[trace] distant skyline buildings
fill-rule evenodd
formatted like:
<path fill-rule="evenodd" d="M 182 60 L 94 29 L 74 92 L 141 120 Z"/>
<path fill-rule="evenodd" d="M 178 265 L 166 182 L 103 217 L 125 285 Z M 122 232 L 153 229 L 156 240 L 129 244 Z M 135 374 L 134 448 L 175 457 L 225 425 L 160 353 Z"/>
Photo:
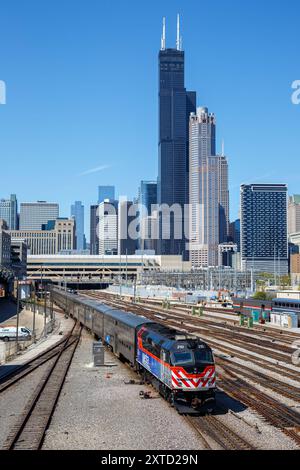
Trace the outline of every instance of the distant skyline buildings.
<path fill-rule="evenodd" d="M 39 201 L 35 202 L 20 202 L 20 211 L 19 230 L 41 230 L 43 224 L 47 224 L 51 220 L 56 220 L 59 216 L 59 207 L 58 203 L 51 203 L 44 201 Z"/>
<path fill-rule="evenodd" d="M 11 194 L 9 199 L 1 199 L 0 202 L 0 219 L 1 219 L 5 220 L 10 230 L 16 230 L 18 227 L 18 207 L 17 198 L 15 194 Z"/>
<path fill-rule="evenodd" d="M 298 194 L 296 195 L 289 196 L 288 205 L 288 233 L 289 235 L 300 232 L 300 195 Z"/>
<path fill-rule="evenodd" d="M 99 213 L 99 204 L 95 204 L 90 206 L 90 254 L 94 255 L 98 255 L 99 253 L 99 239 L 98 235 Z"/>
<path fill-rule="evenodd" d="M 99 222 L 98 226 L 99 248 L 99 255 L 114 255 L 118 254 L 118 201 L 108 200 L 110 201 L 101 202 L 99 205 Z"/>
<path fill-rule="evenodd" d="M 85 249 L 86 247 L 86 243 L 84 231 L 84 207 L 81 201 L 75 201 L 71 206 L 71 217 L 75 218 L 76 225 L 75 223 L 76 245 L 76 249 L 80 251 Z"/>

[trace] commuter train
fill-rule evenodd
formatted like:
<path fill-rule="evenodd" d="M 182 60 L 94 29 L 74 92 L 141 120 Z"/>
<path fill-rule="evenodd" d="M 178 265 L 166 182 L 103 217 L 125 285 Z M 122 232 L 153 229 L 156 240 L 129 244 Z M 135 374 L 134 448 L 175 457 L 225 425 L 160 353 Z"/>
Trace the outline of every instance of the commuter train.
<path fill-rule="evenodd" d="M 264 313 L 265 317 L 269 319 L 271 313 L 285 313 L 292 312 L 298 314 L 298 324 L 300 327 L 300 300 L 284 298 L 274 298 L 271 300 L 245 299 L 243 298 L 233 298 L 232 300 L 234 309 L 236 313 L 242 313 L 246 314 L 252 311 L 256 311 L 260 313 Z"/>
<path fill-rule="evenodd" d="M 197 337 L 172 329 L 141 316 L 126 312 L 87 298 L 62 291 L 58 289 L 52 289 L 53 302 L 60 307 L 92 332 L 96 337 L 101 339 L 120 359 L 129 363 L 139 373 L 149 378 L 161 395 L 182 412 L 200 412 L 213 411 L 215 404 L 216 377 L 214 356 L 211 349 L 207 344 Z"/>

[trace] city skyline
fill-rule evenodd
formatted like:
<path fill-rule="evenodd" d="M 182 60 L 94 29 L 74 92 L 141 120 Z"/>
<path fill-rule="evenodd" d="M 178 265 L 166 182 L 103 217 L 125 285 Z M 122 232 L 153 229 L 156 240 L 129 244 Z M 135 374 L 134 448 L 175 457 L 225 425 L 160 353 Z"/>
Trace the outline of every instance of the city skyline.
<path fill-rule="evenodd" d="M 230 166 L 229 183 L 231 198 L 231 220 L 238 218 L 239 188 L 241 183 L 267 182 L 288 184 L 290 194 L 298 193 L 297 180 L 299 137 L 297 130 L 300 108 L 291 103 L 291 83 L 298 78 L 297 69 L 292 60 L 296 55 L 294 19 L 275 1 L 273 11 L 260 4 L 260 18 L 256 14 L 258 2 L 248 5 L 246 12 L 255 19 L 256 29 L 252 44 L 250 44 L 248 26 L 245 22 L 245 12 L 235 1 L 231 1 L 227 10 L 218 2 L 218 9 L 193 7 L 193 12 L 178 2 L 166 2 L 164 7 L 156 6 L 146 19 L 140 10 L 135 11 L 135 1 L 126 15 L 134 23 L 140 13 L 143 27 L 138 30 L 139 42 L 134 41 L 133 33 L 122 34 L 122 4 L 116 18 L 124 48 L 124 61 L 128 60 L 128 73 L 120 84 L 120 92 L 113 95 L 114 111 L 108 104 L 103 93 L 94 87 L 103 70 L 99 52 L 104 33 L 111 42 L 111 47 L 116 47 L 117 43 L 106 25 L 98 32 L 90 12 L 85 12 L 83 18 L 94 26 L 90 38 L 77 38 L 74 33 L 83 9 L 78 3 L 65 33 L 62 26 L 68 10 L 63 7 L 55 41 L 52 30 L 41 31 L 38 27 L 29 34 L 30 22 L 22 25 L 20 33 L 30 45 L 39 33 L 42 44 L 47 41 L 43 64 L 45 71 L 58 60 L 65 60 L 64 76 L 59 76 L 59 85 L 54 81 L 50 89 L 45 78 L 32 76 L 22 84 L 16 75 L 22 61 L 14 41 L 4 50 L 2 76 L 7 86 L 7 104 L 0 107 L 0 153 L 6 157 L 7 172 L 14 175 L 14 180 L 7 178 L 3 181 L 1 198 L 16 192 L 19 201 L 54 200 L 59 203 L 62 215 L 67 216 L 71 202 L 80 199 L 86 208 L 97 201 L 97 189 L 99 185 L 114 184 L 120 195 L 126 194 L 129 200 L 136 196 L 140 181 L 155 179 L 157 174 L 157 53 L 160 43 L 162 17 L 167 16 L 166 39 L 168 47 L 176 47 L 176 12 L 181 14 L 183 45 L 186 55 L 186 87 L 197 91 L 199 106 L 208 106 L 218 117 L 218 131 L 217 152 L 220 152 L 220 140 L 224 138 Z M 106 128 L 115 114 L 115 108 L 126 112 L 126 118 L 119 135 L 122 145 L 114 140 L 114 150 L 107 146 L 112 131 Z M 76 47 L 68 40 L 72 36 L 79 43 L 80 57 L 83 69 L 87 67 L 95 71 L 95 77 L 86 79 L 75 65 Z M 201 21 L 203 32 L 208 33 L 214 18 L 213 35 L 203 34 L 206 45 L 199 54 L 198 45 L 194 43 L 198 30 L 197 21 Z M 25 49 L 29 63 L 41 57 L 42 48 L 37 45 L 35 50 Z M 137 121 L 139 102 L 143 95 L 147 112 L 143 122 Z M 117 71 L 116 65 L 109 59 L 110 75 L 100 76 L 105 87 Z M 79 106 L 89 124 L 89 129 L 81 119 L 76 123 L 74 117 L 74 105 Z M 48 178 L 53 176 L 59 166 L 60 170 L 55 185 L 44 185 L 43 178 L 46 169 Z M 5 28 L 0 33 L 0 41 L 9 44 L 11 32 Z M 275 33 L 278 22 L 285 25 L 285 35 L 280 35 L 280 44 Z M 2 13 L 8 24 L 13 12 L 7 4 Z M 48 126 L 41 126 L 37 120 L 37 113 L 43 111 Z M 112 21 L 112 9 L 105 5 L 102 14 Z M 71 89 L 78 92 L 72 96 L 68 93 L 65 80 L 70 80 L 72 74 Z M 23 174 L 32 177 L 33 185 L 22 184 Z M 269 53 L 267 68 L 258 47 Z M 141 65 L 135 63 L 136 51 L 143 51 Z M 282 168 L 282 154 L 294 168 Z M 62 113 L 58 126 L 54 120 L 57 106 Z M 95 18 L 99 18 L 100 8 L 92 1 Z M 20 164 L 20 175 L 13 173 L 11 165 Z M 31 7 L 26 12 L 20 4 L 20 12 L 26 17 L 33 12 Z M 268 84 L 279 91 L 275 101 Z M 41 11 L 37 8 L 32 21 L 40 19 Z M 20 65 L 14 66 L 10 59 L 20 58 Z M 58 40 L 62 41 L 62 52 L 58 53 Z M 86 218 L 85 233 L 89 233 L 88 218 Z M 121 92 L 124 86 L 127 91 L 127 99 Z M 297 2 L 293 2 L 295 11 L 300 10 Z M 134 92 L 137 104 L 131 106 Z M 28 93 L 20 98 L 25 86 Z M 29 111 L 29 97 L 34 108 Z M 272 20 L 274 32 L 268 30 Z M 225 23 L 228 37 L 224 41 Z M 234 40 L 238 32 L 240 45 Z M 108 59 L 105 47 L 101 53 Z M 55 106 L 49 104 L 54 96 Z M 117 74 L 111 84 L 116 85 Z M 28 6 L 37 6 L 33 0 Z M 234 60 L 238 56 L 239 68 Z M 99 107 L 97 111 L 91 97 Z M 80 131 L 80 141 L 75 134 Z M 12 135 L 17 135 L 18 139 L 12 140 Z M 105 105 L 99 110 L 103 100 Z M 37 126 L 38 135 L 33 129 Z M 265 37 L 266 27 L 269 35 Z M 74 69 L 79 75 L 73 75 Z M 217 70 L 222 70 L 218 77 Z"/>

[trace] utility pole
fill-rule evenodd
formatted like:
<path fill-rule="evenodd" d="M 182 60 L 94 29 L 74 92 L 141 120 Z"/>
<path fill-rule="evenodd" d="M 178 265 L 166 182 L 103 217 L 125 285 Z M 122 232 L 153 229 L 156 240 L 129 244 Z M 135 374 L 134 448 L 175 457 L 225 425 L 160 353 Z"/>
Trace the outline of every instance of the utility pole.
<path fill-rule="evenodd" d="M 120 249 L 120 254 L 119 269 L 119 294 L 121 298 L 122 295 L 122 281 L 121 266 L 121 251 Z"/>
<path fill-rule="evenodd" d="M 46 327 L 46 316 L 47 304 L 46 291 L 44 288 L 44 334 L 45 338 L 47 336 Z"/>
<path fill-rule="evenodd" d="M 126 287 L 127 289 L 128 274 L 128 251 L 126 248 Z"/>
<path fill-rule="evenodd" d="M 33 315 L 33 340 L 35 344 L 36 341 L 35 327 L 36 313 L 36 293 L 34 289 L 34 298 Z"/>
<path fill-rule="evenodd" d="M 17 278 L 16 282 L 17 280 L 17 320 L 16 337 L 16 352 L 18 352 L 19 344 L 19 309 L 20 305 L 19 292 L 19 282 Z"/>

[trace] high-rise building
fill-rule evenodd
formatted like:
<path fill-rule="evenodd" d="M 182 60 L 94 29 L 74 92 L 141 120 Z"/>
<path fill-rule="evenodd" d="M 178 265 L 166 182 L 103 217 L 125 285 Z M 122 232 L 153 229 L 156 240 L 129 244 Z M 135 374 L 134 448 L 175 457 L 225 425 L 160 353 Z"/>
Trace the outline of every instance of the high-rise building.
<path fill-rule="evenodd" d="M 229 240 L 237 245 L 237 251 L 240 252 L 240 219 L 236 219 L 236 220 L 230 223 L 229 228 Z"/>
<path fill-rule="evenodd" d="M 135 222 L 137 219 L 137 210 L 138 206 L 131 201 L 124 200 L 120 199 L 118 206 L 118 255 L 131 255 L 135 254 L 135 250 L 137 249 L 138 233 L 138 228 Z"/>
<path fill-rule="evenodd" d="M 114 255 L 118 254 L 118 201 L 110 200 L 107 199 L 99 204 L 99 222 L 98 226 L 99 240 L 99 255 Z"/>
<path fill-rule="evenodd" d="M 104 201 L 105 199 L 114 200 L 115 200 L 115 186 L 107 185 L 105 186 L 98 186 L 98 203 L 100 203 Z"/>
<path fill-rule="evenodd" d="M 156 251 L 158 234 L 155 232 L 153 224 L 156 223 L 157 218 L 153 216 L 153 211 L 156 211 L 157 201 L 157 181 L 141 181 L 138 194 L 139 214 L 139 228 L 138 249 L 143 250 L 152 250 Z"/>
<path fill-rule="evenodd" d="M 71 206 L 71 216 L 75 219 L 76 225 L 76 249 L 79 250 L 84 250 L 86 246 L 85 240 L 84 227 L 84 207 L 81 201 L 74 201 L 76 202 L 72 205 Z"/>
<path fill-rule="evenodd" d="M 1 219 L 5 220 L 7 224 L 9 229 L 16 230 L 18 227 L 18 218 L 17 199 L 15 194 L 12 194 L 8 200 L 2 199 L 0 201 L 0 219 Z"/>
<path fill-rule="evenodd" d="M 293 195 L 289 197 L 288 210 L 288 234 L 290 235 L 295 233 L 300 232 L 300 195 Z"/>
<path fill-rule="evenodd" d="M 0 268 L 2 267 L 6 267 L 10 266 L 11 262 L 11 238 L 9 232 L 7 231 L 8 227 L 7 223 L 4 219 L 0 219 Z"/>
<path fill-rule="evenodd" d="M 190 261 L 194 267 L 217 266 L 219 262 L 218 251 L 219 244 L 227 242 L 229 209 L 228 174 L 228 164 L 225 156 L 215 155 L 216 145 L 215 141 L 216 129 L 215 115 L 208 113 L 208 108 L 197 108 L 197 114 L 192 113 L 190 117 L 190 141 L 189 182 L 190 186 L 189 195 L 189 239 Z"/>
<path fill-rule="evenodd" d="M 99 208 L 99 204 L 95 204 L 90 206 L 90 254 L 93 255 L 98 255 L 99 253 L 99 245 L 98 232 L 99 216 L 98 212 Z"/>
<path fill-rule="evenodd" d="M 189 198 L 188 168 L 189 164 L 189 134 L 188 127 L 190 113 L 196 110 L 196 92 L 187 92 L 184 82 L 184 53 L 181 49 L 181 40 L 179 32 L 179 17 L 178 19 L 176 48 L 166 48 L 165 22 L 163 26 L 163 32 L 159 57 L 159 125 L 157 201 L 159 205 L 165 204 L 170 207 L 174 204 L 178 204 L 181 209 L 181 216 L 171 214 L 170 221 L 170 237 L 168 234 L 169 230 L 165 231 L 164 225 L 169 223 L 159 214 L 159 238 L 158 249 L 160 254 L 179 254 L 186 253 L 186 242 L 184 226 L 184 205 L 188 204 Z M 174 232 L 179 230 L 181 238 Z"/>
<path fill-rule="evenodd" d="M 75 220 L 73 219 L 59 218 L 47 225 L 49 229 L 43 230 L 22 230 L 8 231 L 13 241 L 21 240 L 25 242 L 29 250 L 31 255 L 54 255 L 66 250 L 73 250 L 75 247 Z"/>
<path fill-rule="evenodd" d="M 287 186 L 284 184 L 242 184 L 241 189 L 241 263 L 242 270 L 250 270 L 277 274 L 287 274 L 288 270 L 288 250 L 287 227 Z"/>
<path fill-rule="evenodd" d="M 39 201 L 35 202 L 21 203 L 20 206 L 20 230 L 41 230 L 43 224 L 47 224 L 48 221 L 57 219 L 59 216 L 59 205 L 56 203 L 49 203 L 45 201 Z"/>

